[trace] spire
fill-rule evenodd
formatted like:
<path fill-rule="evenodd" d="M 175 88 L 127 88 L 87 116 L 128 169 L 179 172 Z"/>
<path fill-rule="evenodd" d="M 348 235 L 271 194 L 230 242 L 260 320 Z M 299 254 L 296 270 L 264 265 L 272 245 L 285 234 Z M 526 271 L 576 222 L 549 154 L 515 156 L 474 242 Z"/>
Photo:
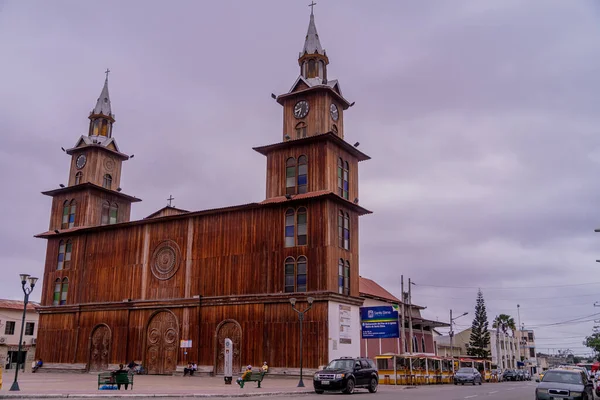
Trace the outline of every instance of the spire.
<path fill-rule="evenodd" d="M 304 47 L 300 55 L 301 56 L 304 54 L 313 54 L 317 53 L 325 56 L 325 53 L 321 46 L 314 19 L 313 7 L 317 4 L 312 1 L 310 5 L 311 9 L 310 20 L 306 37 Z"/>
<path fill-rule="evenodd" d="M 106 77 L 105 82 L 99 98 L 98 97 L 97 103 L 92 113 L 96 115 L 101 114 L 107 116 L 112 116 L 110 100 L 108 88 L 108 75 L 110 72 L 109 68 L 105 71 Z"/>

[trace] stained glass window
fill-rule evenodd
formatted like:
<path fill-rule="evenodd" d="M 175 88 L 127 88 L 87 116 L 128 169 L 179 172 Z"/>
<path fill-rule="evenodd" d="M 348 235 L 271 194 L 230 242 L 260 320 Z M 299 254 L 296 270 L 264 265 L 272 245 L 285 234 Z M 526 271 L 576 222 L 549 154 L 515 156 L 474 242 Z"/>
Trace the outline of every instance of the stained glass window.
<path fill-rule="evenodd" d="M 102 205 L 101 218 L 101 225 L 105 225 L 109 223 L 110 208 L 110 204 L 108 201 L 104 201 Z"/>
<path fill-rule="evenodd" d="M 296 194 L 296 160 L 292 157 L 287 159 L 286 164 L 286 194 Z"/>
<path fill-rule="evenodd" d="M 285 216 L 285 247 L 295 247 L 295 213 L 293 209 L 287 209 Z"/>
<path fill-rule="evenodd" d="M 75 185 L 77 185 L 81 183 L 82 177 L 82 172 L 77 172 L 75 176 Z"/>
<path fill-rule="evenodd" d="M 308 169 L 307 162 L 307 157 L 303 155 L 298 158 L 298 181 L 297 179 L 298 187 L 298 194 L 307 193 L 308 174 L 307 176 Z"/>
<path fill-rule="evenodd" d="M 338 292 L 339 294 L 343 294 L 344 290 L 344 261 L 343 259 L 339 259 L 338 270 Z"/>
<path fill-rule="evenodd" d="M 306 257 L 302 256 L 297 259 L 296 274 L 297 274 L 296 281 L 297 282 L 296 289 L 297 292 L 307 292 L 307 262 Z"/>
<path fill-rule="evenodd" d="M 66 304 L 68 289 L 68 279 L 66 278 L 65 277 L 62 281 L 62 285 L 60 299 L 60 305 L 62 305 Z"/>
<path fill-rule="evenodd" d="M 346 265 L 344 269 L 344 294 L 349 296 L 350 292 L 350 264 L 348 260 L 346 260 Z"/>
<path fill-rule="evenodd" d="M 289 257 L 285 260 L 285 293 L 295 292 L 295 262 L 293 258 Z"/>
<path fill-rule="evenodd" d="M 103 187 L 107 189 L 111 189 L 112 182 L 112 178 L 110 174 L 105 174 L 103 180 Z"/>
<path fill-rule="evenodd" d="M 60 279 L 56 279 L 55 283 L 53 301 L 53 305 L 59 305 L 61 294 L 61 283 Z"/>
<path fill-rule="evenodd" d="M 113 224 L 117 223 L 118 209 L 118 205 L 115 203 L 110 205 L 109 216 L 109 224 Z"/>
<path fill-rule="evenodd" d="M 297 245 L 307 245 L 307 213 L 306 208 L 303 207 L 298 209 L 297 214 Z"/>
<path fill-rule="evenodd" d="M 59 243 L 58 259 L 57 266 L 57 270 L 61 270 L 64 268 L 65 250 L 65 243 L 61 240 Z"/>

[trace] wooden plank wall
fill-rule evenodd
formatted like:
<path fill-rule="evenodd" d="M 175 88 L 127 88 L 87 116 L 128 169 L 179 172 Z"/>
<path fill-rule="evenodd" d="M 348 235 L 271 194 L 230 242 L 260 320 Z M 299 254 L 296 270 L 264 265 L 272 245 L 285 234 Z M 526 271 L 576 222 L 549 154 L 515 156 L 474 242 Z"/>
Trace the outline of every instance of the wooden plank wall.
<path fill-rule="evenodd" d="M 300 122 L 304 122 L 307 127 L 307 136 L 313 136 L 331 131 L 334 124 L 338 127 L 338 136 L 344 138 L 343 117 L 344 111 L 340 103 L 332 97 L 330 93 L 326 90 L 318 90 L 316 91 L 311 91 L 301 94 L 296 97 L 286 99 L 283 105 L 283 138 L 287 134 L 292 138 L 296 138 L 295 126 Z M 309 102 L 309 112 L 305 118 L 299 119 L 295 118 L 294 113 L 294 105 L 301 100 L 305 100 Z M 334 121 L 330 115 L 330 104 L 335 103 L 338 108 L 339 114 L 338 121 Z"/>

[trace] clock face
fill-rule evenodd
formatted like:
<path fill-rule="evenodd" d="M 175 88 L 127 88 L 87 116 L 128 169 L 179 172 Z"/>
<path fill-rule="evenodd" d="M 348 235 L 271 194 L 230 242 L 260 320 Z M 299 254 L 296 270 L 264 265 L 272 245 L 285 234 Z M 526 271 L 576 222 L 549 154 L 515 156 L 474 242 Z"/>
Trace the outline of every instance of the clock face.
<path fill-rule="evenodd" d="M 338 109 L 336 105 L 332 103 L 330 106 L 330 113 L 331 117 L 334 121 L 338 121 L 339 117 L 339 113 Z"/>
<path fill-rule="evenodd" d="M 78 156 L 76 160 L 76 167 L 79 169 L 83 168 L 85 165 L 87 160 L 85 155 L 83 154 L 82 154 Z"/>
<path fill-rule="evenodd" d="M 308 114 L 309 110 L 309 104 L 306 100 L 302 100 L 298 102 L 297 102 L 294 107 L 294 116 L 297 118 L 303 118 Z"/>

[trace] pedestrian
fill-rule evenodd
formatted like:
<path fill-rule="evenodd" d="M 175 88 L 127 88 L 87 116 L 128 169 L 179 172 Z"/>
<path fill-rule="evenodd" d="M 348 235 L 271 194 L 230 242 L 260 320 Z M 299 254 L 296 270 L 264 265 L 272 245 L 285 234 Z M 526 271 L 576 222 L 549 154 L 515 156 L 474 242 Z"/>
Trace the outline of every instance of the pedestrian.
<path fill-rule="evenodd" d="M 191 362 L 189 362 L 187 367 L 185 368 L 184 369 L 184 376 L 187 376 L 188 372 L 189 373 L 191 377 L 193 373 L 193 367 Z"/>
<path fill-rule="evenodd" d="M 242 389 L 243 387 L 243 383 L 246 378 L 252 373 L 252 366 L 250 365 L 249 364 L 246 368 L 245 372 L 242 375 L 242 376 L 237 379 L 236 382 Z"/>

